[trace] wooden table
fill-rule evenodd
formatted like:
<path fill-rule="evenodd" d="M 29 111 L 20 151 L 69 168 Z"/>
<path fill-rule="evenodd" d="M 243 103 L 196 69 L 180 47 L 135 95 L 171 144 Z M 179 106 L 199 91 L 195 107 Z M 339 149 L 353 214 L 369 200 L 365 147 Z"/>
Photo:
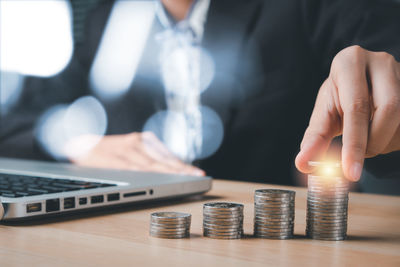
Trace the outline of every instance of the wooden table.
<path fill-rule="evenodd" d="M 400 197 L 352 193 L 350 197 L 348 234 L 349 240 L 336 242 L 311 240 L 304 237 L 306 208 L 306 188 L 291 188 L 296 190 L 296 218 L 295 231 L 297 238 L 290 240 L 279 240 L 257 239 L 251 237 L 253 220 L 253 191 L 258 188 L 276 188 L 278 187 L 253 183 L 235 182 L 215 180 L 212 191 L 205 195 L 178 201 L 167 201 L 163 203 L 117 208 L 112 211 L 99 211 L 71 216 L 67 220 L 49 219 L 35 223 L 12 225 L 0 225 L 0 266 L 146 266 L 150 265 L 167 266 L 277 266 L 285 265 L 296 266 L 400 266 Z M 245 232 L 248 236 L 240 240 L 218 240 L 202 237 L 202 205 L 205 201 L 235 201 L 245 204 Z M 192 216 L 192 234 L 190 239 L 173 240 L 153 238 L 148 235 L 150 213 L 159 210 L 190 212 Z"/>

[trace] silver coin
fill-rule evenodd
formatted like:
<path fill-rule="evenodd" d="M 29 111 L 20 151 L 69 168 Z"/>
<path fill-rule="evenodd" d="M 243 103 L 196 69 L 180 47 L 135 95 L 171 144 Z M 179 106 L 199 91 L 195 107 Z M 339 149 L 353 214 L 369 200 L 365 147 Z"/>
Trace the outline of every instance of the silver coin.
<path fill-rule="evenodd" d="M 236 230 L 241 229 L 244 227 L 242 226 L 219 226 L 207 225 L 203 225 L 204 230 L 205 229 L 210 229 L 225 230 L 238 231 Z"/>
<path fill-rule="evenodd" d="M 314 234 L 310 234 L 307 236 L 314 238 L 312 239 L 328 238 L 345 238 L 346 234 L 347 235 L 346 233 L 342 234 L 328 234 L 326 235 L 316 234 L 312 233 Z"/>
<path fill-rule="evenodd" d="M 295 200 L 293 199 L 278 199 L 260 198 L 256 198 L 255 196 L 254 201 L 254 203 L 257 204 L 264 204 L 269 205 L 267 204 L 274 205 L 286 205 L 290 204 L 295 203 Z"/>
<path fill-rule="evenodd" d="M 311 238 L 316 240 L 331 241 L 342 241 L 346 239 L 346 236 L 342 236 L 330 238 L 322 237 L 318 237 L 308 236 Z"/>
<path fill-rule="evenodd" d="M 254 237 L 258 238 L 269 239 L 291 239 L 293 238 L 293 234 L 286 234 L 278 235 L 274 235 L 259 233 L 254 233 Z"/>
<path fill-rule="evenodd" d="M 328 221 L 320 220 L 319 221 L 317 220 L 307 219 L 306 222 L 307 225 L 315 225 L 328 226 L 326 227 L 333 226 L 342 226 L 347 225 L 347 220 Z"/>
<path fill-rule="evenodd" d="M 291 208 L 289 209 L 265 209 L 255 208 L 254 210 L 255 212 L 264 213 L 284 213 L 282 214 L 294 213 L 295 211 L 296 210 Z"/>
<path fill-rule="evenodd" d="M 344 197 L 335 197 L 319 196 L 311 195 L 309 194 L 307 198 L 308 201 L 316 202 L 329 203 L 348 203 L 349 199 L 348 196 Z"/>
<path fill-rule="evenodd" d="M 348 203 L 344 202 L 342 203 L 324 202 L 326 203 L 321 202 L 317 202 L 308 200 L 307 203 L 307 205 L 315 206 L 328 207 L 333 207 L 331 208 L 340 207 L 348 207 Z"/>
<path fill-rule="evenodd" d="M 233 218 L 231 219 L 236 218 L 243 218 L 243 212 L 242 214 L 232 215 L 222 214 L 218 215 L 214 214 L 203 213 L 203 217 L 212 218 L 227 218 L 225 219 Z"/>
<path fill-rule="evenodd" d="M 262 223 L 267 222 L 275 222 L 277 223 L 290 222 L 294 221 L 294 217 L 292 218 L 279 219 L 264 217 L 259 217 L 255 216 L 254 218 L 254 222 L 258 222 Z"/>
<path fill-rule="evenodd" d="M 262 206 L 263 207 L 258 206 L 254 206 L 254 210 L 257 211 L 294 211 L 295 209 L 295 207 L 294 206 L 290 207 L 278 207 Z"/>
<path fill-rule="evenodd" d="M 348 180 L 343 178 L 344 177 L 331 177 L 327 179 L 327 177 L 325 176 L 324 176 L 312 174 L 308 175 L 308 181 L 313 182 L 329 184 L 349 184 L 349 182 Z"/>
<path fill-rule="evenodd" d="M 347 223 L 347 218 L 313 218 L 307 217 L 306 220 L 308 223 L 321 224 L 343 224 Z"/>
<path fill-rule="evenodd" d="M 210 234 L 215 234 L 226 235 L 239 234 L 243 232 L 242 230 L 224 230 L 226 229 L 222 230 L 218 229 L 219 230 L 214 229 L 210 229 L 204 228 L 203 231 L 203 233 Z"/>
<path fill-rule="evenodd" d="M 218 219 L 220 220 L 205 218 L 204 217 L 203 222 L 207 223 L 216 224 L 235 224 L 243 223 L 243 219 Z"/>
<path fill-rule="evenodd" d="M 258 219 L 254 220 L 254 224 L 261 225 L 267 225 L 265 226 L 272 225 L 270 226 L 274 225 L 278 225 L 281 226 L 294 224 L 294 221 L 289 220 L 287 221 L 275 221 L 261 220 Z"/>
<path fill-rule="evenodd" d="M 255 221 L 254 226 L 266 227 L 267 228 L 271 227 L 272 228 L 276 228 L 289 227 L 294 225 L 294 222 L 275 223 L 265 222 L 267 223 L 262 223 Z"/>
<path fill-rule="evenodd" d="M 308 208 L 310 212 L 320 212 L 333 213 L 337 213 L 341 212 L 343 213 L 348 211 L 348 208 L 346 207 L 330 207 L 314 206 L 308 205 L 307 208 Z"/>
<path fill-rule="evenodd" d="M 241 234 L 231 235 L 222 235 L 206 234 L 202 234 L 206 237 L 212 238 L 215 239 L 239 239 L 243 236 Z"/>
<path fill-rule="evenodd" d="M 308 179 L 308 188 L 313 187 L 320 187 L 326 189 L 333 189 L 338 188 L 348 189 L 350 184 L 346 182 L 342 182 L 338 181 L 339 182 L 333 182 L 329 181 L 327 182 L 320 180 L 316 180 Z"/>
<path fill-rule="evenodd" d="M 330 234 L 314 233 L 307 233 L 306 235 L 311 237 L 314 238 L 343 238 L 348 234 L 344 233 L 334 233 Z"/>
<path fill-rule="evenodd" d="M 233 217 L 231 216 L 213 216 L 203 215 L 203 219 L 212 220 L 222 220 L 220 221 L 225 220 L 243 220 L 244 217 L 242 216 Z"/>
<path fill-rule="evenodd" d="M 349 197 L 349 192 L 332 192 L 311 190 L 308 190 L 307 193 L 307 197 L 321 198 L 324 199 L 344 199 Z"/>
<path fill-rule="evenodd" d="M 255 210 L 268 211 L 272 210 L 272 211 L 276 210 L 289 211 L 294 210 L 294 206 L 271 206 L 265 205 L 261 206 L 255 205 L 254 208 Z"/>
<path fill-rule="evenodd" d="M 205 203 L 203 206 L 204 209 L 243 209 L 243 204 L 236 203 L 222 202 L 212 202 L 208 203 Z"/>
<path fill-rule="evenodd" d="M 153 234 L 149 234 L 153 237 L 161 238 L 170 239 L 176 239 L 187 238 L 191 235 L 188 234 L 182 235 L 165 235 Z"/>
<path fill-rule="evenodd" d="M 228 229 L 215 229 L 203 228 L 203 232 L 205 233 L 209 233 L 225 235 L 234 234 L 238 234 L 243 233 L 243 228 L 236 229 L 232 230 Z"/>
<path fill-rule="evenodd" d="M 152 225 L 151 224 L 150 229 L 158 230 L 173 231 L 186 230 L 191 228 L 188 227 L 168 227 L 156 226 Z"/>
<path fill-rule="evenodd" d="M 315 204 L 326 205 L 348 205 L 348 199 L 323 199 L 313 198 L 309 197 L 311 198 L 307 198 L 307 203 Z"/>
<path fill-rule="evenodd" d="M 156 222 L 150 222 L 151 225 L 160 226 L 172 227 L 179 226 L 189 226 L 192 224 L 189 222 L 166 222 L 168 223 L 160 222 L 162 223 Z"/>
<path fill-rule="evenodd" d="M 186 228 L 176 229 L 166 229 L 156 228 L 158 229 L 154 228 L 150 228 L 150 231 L 164 233 L 174 233 L 172 232 L 176 233 L 187 232 L 191 230 Z"/>
<path fill-rule="evenodd" d="M 256 216 L 264 217 L 279 216 L 283 216 L 292 217 L 296 214 L 295 213 L 294 211 L 287 211 L 289 212 L 281 211 L 269 211 L 271 212 L 263 211 L 255 211 L 254 214 Z"/>
<path fill-rule="evenodd" d="M 282 232 L 272 232 L 258 231 L 254 231 L 254 235 L 261 236 L 259 235 L 272 237 L 287 236 L 292 236 L 293 234 L 293 232 L 292 231 Z"/>
<path fill-rule="evenodd" d="M 172 237 L 177 236 L 188 236 L 189 234 L 189 232 L 179 232 L 175 233 L 171 232 L 172 233 L 164 232 L 150 231 L 150 235 L 155 236 L 163 236 L 167 237 L 172 236 Z"/>
<path fill-rule="evenodd" d="M 317 200 L 324 201 L 347 201 L 349 198 L 348 194 L 347 194 L 343 196 L 331 196 L 319 194 L 314 194 L 310 192 L 308 192 L 307 199 Z"/>
<path fill-rule="evenodd" d="M 186 219 L 191 218 L 191 214 L 187 213 L 175 212 L 156 212 L 151 214 L 151 217 L 155 219 Z"/>
<path fill-rule="evenodd" d="M 348 217 L 342 217 L 338 218 L 334 217 L 313 217 L 307 216 L 306 219 L 307 222 L 318 223 L 324 223 L 329 224 L 338 223 L 342 223 L 347 222 Z"/>
<path fill-rule="evenodd" d="M 218 223 L 222 224 L 229 223 L 243 223 L 243 218 L 230 219 L 226 218 L 219 218 L 209 217 L 203 216 L 203 222 L 212 223 L 214 223 L 218 224 Z"/>
<path fill-rule="evenodd" d="M 170 236 L 154 235 L 150 235 L 153 237 L 167 239 L 179 239 L 188 238 L 189 236 L 190 235 L 178 236 Z"/>
<path fill-rule="evenodd" d="M 343 235 L 347 233 L 347 229 L 343 229 L 327 230 L 321 230 L 311 229 L 307 229 L 310 233 L 311 231 L 313 235 Z"/>
<path fill-rule="evenodd" d="M 322 181 L 322 180 L 323 179 L 319 180 L 308 179 L 308 187 L 312 187 L 314 186 L 326 188 L 348 188 L 350 184 L 346 182 L 340 182 L 342 181 L 334 182 L 333 183 L 329 181 L 327 182 Z"/>
<path fill-rule="evenodd" d="M 293 233 L 291 232 L 274 233 L 268 232 L 258 232 L 256 231 L 252 233 L 254 234 L 252 235 L 256 236 L 260 236 L 266 238 L 271 238 L 275 239 L 286 238 L 293 237 Z"/>
<path fill-rule="evenodd" d="M 295 225 L 292 225 L 284 227 L 267 227 L 259 225 L 255 225 L 254 228 L 254 230 L 265 231 L 276 232 L 293 231 L 293 226 Z"/>
<path fill-rule="evenodd" d="M 307 212 L 308 210 L 308 214 L 313 215 L 331 216 L 343 215 L 347 215 L 347 213 L 348 209 L 346 208 L 339 210 L 337 210 L 317 208 L 308 207 Z"/>
<path fill-rule="evenodd" d="M 270 195 L 287 196 L 285 195 L 291 196 L 296 195 L 296 191 L 280 189 L 258 189 L 253 193 L 256 195 Z"/>

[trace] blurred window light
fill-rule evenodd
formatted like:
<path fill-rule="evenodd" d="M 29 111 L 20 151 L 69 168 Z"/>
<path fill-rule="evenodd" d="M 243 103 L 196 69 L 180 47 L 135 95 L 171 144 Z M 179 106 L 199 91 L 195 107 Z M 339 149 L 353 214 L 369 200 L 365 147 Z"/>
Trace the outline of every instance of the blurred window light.
<path fill-rule="evenodd" d="M 120 1 L 115 2 L 113 7 L 99 46 L 97 53 L 90 72 L 90 83 L 93 91 L 102 98 L 108 98 L 112 99 L 121 96 L 128 91 L 134 79 L 141 56 L 150 31 L 155 14 L 155 1 Z"/>
<path fill-rule="evenodd" d="M 56 74 L 64 69 L 72 56 L 73 48 L 71 9 L 68 0 L 24 0 L 12 1 L 0 0 L 0 70 L 11 72 L 16 72 L 27 75 L 48 77 Z"/>
<path fill-rule="evenodd" d="M 105 109 L 97 99 L 91 96 L 86 96 L 78 99 L 70 105 L 58 105 L 51 108 L 42 115 L 37 125 L 36 134 L 41 145 L 50 155 L 59 160 L 68 158 L 72 159 L 81 157 L 87 154 L 101 139 L 104 135 L 107 127 L 107 117 Z"/>

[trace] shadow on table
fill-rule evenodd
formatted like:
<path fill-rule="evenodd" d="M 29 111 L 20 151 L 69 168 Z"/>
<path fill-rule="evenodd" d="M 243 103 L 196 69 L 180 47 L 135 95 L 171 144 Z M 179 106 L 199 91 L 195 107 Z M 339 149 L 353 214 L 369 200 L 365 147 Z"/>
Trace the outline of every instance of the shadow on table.
<path fill-rule="evenodd" d="M 384 242 L 391 241 L 396 242 L 400 242 L 400 237 L 398 236 L 357 236 L 349 235 L 346 240 L 347 241 L 363 241 L 367 242 L 371 241 L 380 242 L 380 241 Z"/>
<path fill-rule="evenodd" d="M 1 222 L 2 225 L 17 226 L 30 226 L 54 223 L 77 220 L 81 219 L 115 214 L 117 213 L 128 212 L 145 209 L 160 208 L 173 205 L 180 204 L 200 202 L 211 201 L 216 200 L 222 198 L 222 197 L 211 195 L 198 195 L 194 196 L 170 199 L 161 199 L 144 202 L 127 203 L 110 206 L 91 208 L 80 210 L 65 212 L 58 214 L 53 214 L 32 218 L 27 218 L 22 221 L 11 221 Z"/>

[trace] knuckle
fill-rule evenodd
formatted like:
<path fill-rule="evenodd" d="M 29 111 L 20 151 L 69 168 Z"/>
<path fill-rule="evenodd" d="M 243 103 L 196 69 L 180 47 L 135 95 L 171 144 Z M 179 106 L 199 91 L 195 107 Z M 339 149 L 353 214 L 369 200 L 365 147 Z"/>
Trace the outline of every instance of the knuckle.
<path fill-rule="evenodd" d="M 370 103 L 368 99 L 360 98 L 359 99 L 355 99 L 347 108 L 347 112 L 355 114 L 359 114 L 369 116 L 370 112 Z"/>
<path fill-rule="evenodd" d="M 343 59 L 350 60 L 353 62 L 358 62 L 362 60 L 365 55 L 365 50 L 361 47 L 357 45 L 353 45 L 355 46 L 352 46 L 345 48 L 339 52 L 335 58 L 342 60 Z"/>
<path fill-rule="evenodd" d="M 365 65 L 365 56 L 366 50 L 365 50 L 361 47 L 357 45 L 356 45 L 345 48 L 337 53 L 332 62 L 331 67 L 331 72 L 334 76 L 334 78 L 338 78 L 335 75 L 336 71 L 339 71 L 345 67 L 352 66 L 358 66 Z"/>
<path fill-rule="evenodd" d="M 395 60 L 394 56 L 392 54 L 385 52 L 377 52 L 377 55 L 384 60 L 390 62 L 394 62 Z"/>

